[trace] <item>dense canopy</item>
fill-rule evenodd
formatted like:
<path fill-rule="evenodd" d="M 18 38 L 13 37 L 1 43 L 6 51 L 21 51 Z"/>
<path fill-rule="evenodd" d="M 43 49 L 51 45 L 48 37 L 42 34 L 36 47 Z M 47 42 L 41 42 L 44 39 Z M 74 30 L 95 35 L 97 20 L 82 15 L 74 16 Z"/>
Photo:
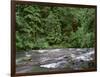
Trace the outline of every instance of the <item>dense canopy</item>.
<path fill-rule="evenodd" d="M 95 22 L 95 9 L 93 8 L 87 8 L 63 7 L 47 6 L 37 5 L 17 4 L 16 7 L 16 46 L 17 50 L 27 50 L 36 49 L 53 48 L 89 48 L 94 47 L 95 41 Z"/>

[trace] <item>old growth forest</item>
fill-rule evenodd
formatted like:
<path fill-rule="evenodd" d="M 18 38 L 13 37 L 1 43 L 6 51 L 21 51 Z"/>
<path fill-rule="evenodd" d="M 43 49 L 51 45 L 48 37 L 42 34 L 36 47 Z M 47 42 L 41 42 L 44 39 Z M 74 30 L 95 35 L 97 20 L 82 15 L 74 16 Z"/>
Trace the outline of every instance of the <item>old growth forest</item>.
<path fill-rule="evenodd" d="M 21 4 L 17 4 L 16 7 L 16 46 L 17 50 L 24 50 L 39 49 L 56 48 L 93 48 L 95 45 L 95 28 L 96 24 L 95 17 L 95 9 L 93 8 L 85 8 L 67 7 L 49 6 L 35 5 Z"/>

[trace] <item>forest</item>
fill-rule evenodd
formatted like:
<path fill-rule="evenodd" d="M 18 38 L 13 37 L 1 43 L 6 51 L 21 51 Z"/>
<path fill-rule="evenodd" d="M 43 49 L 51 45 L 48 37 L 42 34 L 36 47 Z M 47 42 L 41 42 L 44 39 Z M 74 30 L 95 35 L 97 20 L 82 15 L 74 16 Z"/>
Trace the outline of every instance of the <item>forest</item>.
<path fill-rule="evenodd" d="M 57 48 L 93 48 L 95 45 L 95 29 L 96 25 L 95 16 L 95 10 L 96 9 L 92 8 L 67 7 L 49 6 L 35 5 L 21 4 L 17 4 L 16 7 L 16 47 L 17 51 L 20 50 L 25 50 L 40 49 Z"/>

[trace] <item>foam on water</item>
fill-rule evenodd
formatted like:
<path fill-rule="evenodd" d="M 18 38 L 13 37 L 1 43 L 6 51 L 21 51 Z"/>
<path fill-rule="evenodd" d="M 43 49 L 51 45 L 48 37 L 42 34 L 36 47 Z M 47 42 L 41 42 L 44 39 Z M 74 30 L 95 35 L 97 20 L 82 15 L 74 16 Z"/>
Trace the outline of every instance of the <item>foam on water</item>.
<path fill-rule="evenodd" d="M 90 57 L 93 53 L 94 55 L 94 51 L 93 51 L 86 53 L 81 55 L 81 56 L 76 57 L 76 59 L 80 59 L 86 61 L 88 61 L 94 59 Z"/>
<path fill-rule="evenodd" d="M 43 53 L 47 51 L 48 50 L 38 50 L 39 53 Z"/>
<path fill-rule="evenodd" d="M 40 67 L 49 68 L 56 68 L 57 67 L 57 63 L 52 63 L 50 64 L 40 65 Z"/>
<path fill-rule="evenodd" d="M 49 68 L 56 68 L 63 64 L 68 63 L 65 61 L 59 61 L 61 62 L 52 63 L 48 64 L 40 65 L 40 67 Z"/>
<path fill-rule="evenodd" d="M 56 52 L 62 50 L 60 49 L 51 49 L 49 50 L 38 50 L 39 53 L 50 52 Z"/>

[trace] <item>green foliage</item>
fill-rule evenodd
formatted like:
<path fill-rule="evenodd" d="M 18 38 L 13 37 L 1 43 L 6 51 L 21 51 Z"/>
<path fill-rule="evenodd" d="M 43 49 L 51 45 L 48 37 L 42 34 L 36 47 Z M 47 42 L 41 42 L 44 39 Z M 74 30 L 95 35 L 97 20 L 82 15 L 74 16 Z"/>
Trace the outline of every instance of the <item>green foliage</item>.
<path fill-rule="evenodd" d="M 52 48 L 62 48 L 71 47 L 75 48 L 76 47 L 87 48 L 94 47 L 95 37 L 94 31 L 95 33 L 95 9 L 91 8 L 81 8 L 63 7 L 51 7 L 35 5 L 31 5 L 19 4 L 17 5 L 16 6 L 16 44 L 17 50 L 24 50 L 35 49 Z"/>

